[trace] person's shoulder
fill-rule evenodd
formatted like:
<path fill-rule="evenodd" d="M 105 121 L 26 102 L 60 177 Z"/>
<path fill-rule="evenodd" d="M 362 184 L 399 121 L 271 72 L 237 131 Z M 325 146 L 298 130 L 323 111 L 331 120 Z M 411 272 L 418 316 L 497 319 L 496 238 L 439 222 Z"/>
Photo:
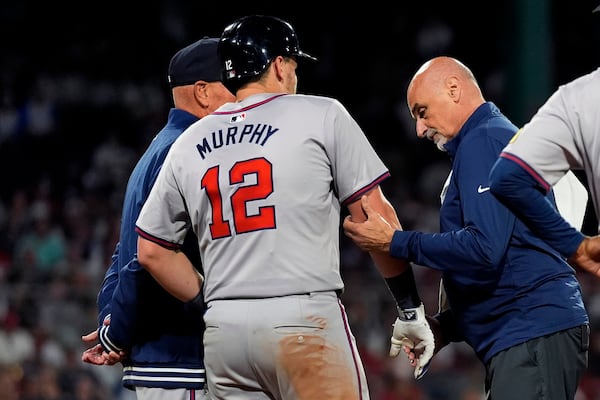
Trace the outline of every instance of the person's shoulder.
<path fill-rule="evenodd" d="M 338 100 L 332 97 L 320 95 L 310 94 L 293 94 L 295 95 L 282 96 L 297 104 L 300 103 L 307 107 L 312 106 L 324 110 L 346 110 L 344 105 Z"/>
<path fill-rule="evenodd" d="M 561 89 L 566 90 L 582 91 L 585 90 L 596 91 L 600 85 L 600 68 L 598 68 L 593 71 L 577 77 L 572 80 L 561 85 L 560 86 Z"/>
<path fill-rule="evenodd" d="M 597 82 L 600 81 L 600 67 L 599 67 L 594 70 L 581 76 L 574 79 L 574 81 L 588 80 L 592 80 Z"/>
<path fill-rule="evenodd" d="M 311 102 L 319 104 L 326 104 L 339 103 L 339 101 L 332 97 L 320 95 L 312 94 L 292 94 L 294 95 L 283 96 L 290 99 L 293 101 L 300 101 Z"/>

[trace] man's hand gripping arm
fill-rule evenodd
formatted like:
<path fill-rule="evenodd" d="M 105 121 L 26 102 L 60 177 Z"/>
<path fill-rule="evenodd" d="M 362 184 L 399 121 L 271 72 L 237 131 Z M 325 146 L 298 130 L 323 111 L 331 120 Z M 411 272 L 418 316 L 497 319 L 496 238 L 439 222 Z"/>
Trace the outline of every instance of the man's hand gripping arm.
<path fill-rule="evenodd" d="M 411 264 L 405 260 L 394 258 L 389 254 L 390 243 L 396 229 L 402 229 L 393 206 L 389 202 L 384 196 L 379 186 L 355 202 L 348 206 L 351 216 L 346 217 L 344 223 L 345 234 L 364 250 L 369 252 L 373 260 L 384 279 L 397 304 L 399 316 L 394 323 L 389 356 L 396 357 L 405 346 L 413 350 L 416 358 L 412 363 L 415 368 L 414 373 L 415 379 L 420 379 L 425 373 L 434 354 L 435 346 L 434 335 L 426 318 L 424 307 L 417 290 Z"/>

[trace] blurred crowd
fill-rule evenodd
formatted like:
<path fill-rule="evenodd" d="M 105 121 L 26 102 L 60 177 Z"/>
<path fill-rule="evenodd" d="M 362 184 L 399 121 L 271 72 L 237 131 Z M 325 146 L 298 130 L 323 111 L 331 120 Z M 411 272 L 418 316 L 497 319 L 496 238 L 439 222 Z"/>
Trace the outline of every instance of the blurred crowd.
<path fill-rule="evenodd" d="M 163 27 L 152 38 L 169 38 L 145 44 L 146 57 L 131 56 L 124 65 L 107 66 L 104 56 L 121 65 L 120 54 L 110 46 L 124 48 L 139 39 L 136 35 L 129 42 L 120 35 L 77 37 L 57 51 L 60 57 L 52 58 L 54 50 L 43 41 L 35 55 L 43 54 L 43 62 L 18 46 L 5 48 L 0 81 L 0 290 L 0 400 L 77 400 L 134 399 L 134 394 L 121 388 L 121 366 L 100 367 L 83 364 L 79 358 L 86 347 L 80 337 L 97 327 L 96 296 L 118 237 L 120 210 L 127 179 L 137 159 L 165 121 L 171 102 L 164 78 L 170 54 L 196 37 L 175 28 L 183 23 L 161 2 L 164 18 L 157 25 Z M 433 144 L 417 141 L 404 101 L 404 86 L 414 67 L 432 55 L 450 51 L 461 58 L 454 44 L 458 29 L 435 18 L 414 30 L 405 56 L 414 58 L 409 65 L 388 51 L 389 65 L 375 59 L 358 74 L 334 88 L 325 84 L 339 80 L 334 56 L 348 50 L 336 43 L 336 25 L 318 37 L 322 56 L 316 71 L 300 70 L 299 90 L 340 97 L 363 127 L 393 174 L 383 188 L 397 210 L 404 228 L 432 232 L 438 231 L 439 193 L 451 163 Z M 389 292 L 368 257 L 342 235 L 342 272 L 346 285 L 343 299 L 365 363 L 373 400 L 483 400 L 483 367 L 466 344 L 454 344 L 437 354 L 426 377 L 415 382 L 409 364 L 402 355 L 395 359 L 388 358 L 389 339 L 396 312 Z M 583 379 L 577 400 L 600 400 L 600 282 L 582 271 L 578 273 L 591 319 L 592 334 L 589 371 Z M 486 97 L 503 106 L 503 76 L 501 68 L 467 62 L 478 76 Z M 427 268 L 416 266 L 416 276 L 428 313 L 436 313 L 439 275 Z M 7 8 L 16 15 L 13 22 L 19 22 L 22 11 L 15 5 Z M 78 21 L 75 26 L 78 30 L 91 21 Z M 391 28 L 392 32 L 402 37 L 406 31 Z M 317 43 L 317 39 L 307 35 L 307 42 Z M 11 21 L 8 12 L 0 22 Z M 343 67 L 355 61 L 351 56 Z M 401 73 L 389 74 L 389 67 Z M 137 68 L 141 73 L 127 74 Z"/>

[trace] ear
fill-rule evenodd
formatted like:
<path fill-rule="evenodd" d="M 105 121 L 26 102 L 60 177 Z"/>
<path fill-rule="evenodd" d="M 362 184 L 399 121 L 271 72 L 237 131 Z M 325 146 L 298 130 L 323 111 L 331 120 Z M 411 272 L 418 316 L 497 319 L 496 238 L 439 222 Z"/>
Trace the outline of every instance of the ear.
<path fill-rule="evenodd" d="M 207 108 L 209 105 L 209 92 L 208 83 L 204 81 L 197 81 L 194 85 L 193 92 L 194 90 L 194 97 L 197 103 L 201 105 L 203 108 Z"/>
<path fill-rule="evenodd" d="M 283 80 L 285 75 L 284 71 L 285 65 L 285 61 L 284 57 L 280 56 L 278 56 L 273 60 L 272 65 L 276 76 L 278 81 L 279 81 Z"/>
<path fill-rule="evenodd" d="M 449 76 L 451 77 L 447 78 L 446 83 L 447 91 L 449 96 L 453 102 L 458 103 L 460 99 L 461 95 L 461 87 L 460 80 L 455 76 Z"/>

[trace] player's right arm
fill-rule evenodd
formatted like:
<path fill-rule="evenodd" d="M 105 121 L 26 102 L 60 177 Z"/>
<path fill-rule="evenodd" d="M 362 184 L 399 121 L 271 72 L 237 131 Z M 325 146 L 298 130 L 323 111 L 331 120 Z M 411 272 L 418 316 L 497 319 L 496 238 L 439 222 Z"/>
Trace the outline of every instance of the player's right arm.
<path fill-rule="evenodd" d="M 170 248 L 164 247 L 149 239 L 148 235 L 138 228 L 138 261 L 166 291 L 183 302 L 191 302 L 195 305 L 201 298 L 203 278 L 184 253 L 177 248 Z"/>
<path fill-rule="evenodd" d="M 389 245 L 387 249 L 369 251 L 374 262 L 385 281 L 396 302 L 399 315 L 395 323 L 391 340 L 390 356 L 396 357 L 405 345 L 414 350 L 410 353 L 415 359 L 410 362 L 415 367 L 414 376 L 418 379 L 424 375 L 435 350 L 434 334 L 426 318 L 424 306 L 418 293 L 411 265 L 408 261 L 392 257 L 389 252 Z M 402 229 L 394 208 L 384 195 L 380 187 L 376 187 L 365 194 L 363 198 L 347 205 L 350 214 L 349 218 L 358 223 L 366 221 L 367 217 L 363 208 L 363 202 L 367 199 L 371 209 L 377 212 L 377 217 L 381 217 L 388 222 L 391 234 L 396 230 Z"/>

